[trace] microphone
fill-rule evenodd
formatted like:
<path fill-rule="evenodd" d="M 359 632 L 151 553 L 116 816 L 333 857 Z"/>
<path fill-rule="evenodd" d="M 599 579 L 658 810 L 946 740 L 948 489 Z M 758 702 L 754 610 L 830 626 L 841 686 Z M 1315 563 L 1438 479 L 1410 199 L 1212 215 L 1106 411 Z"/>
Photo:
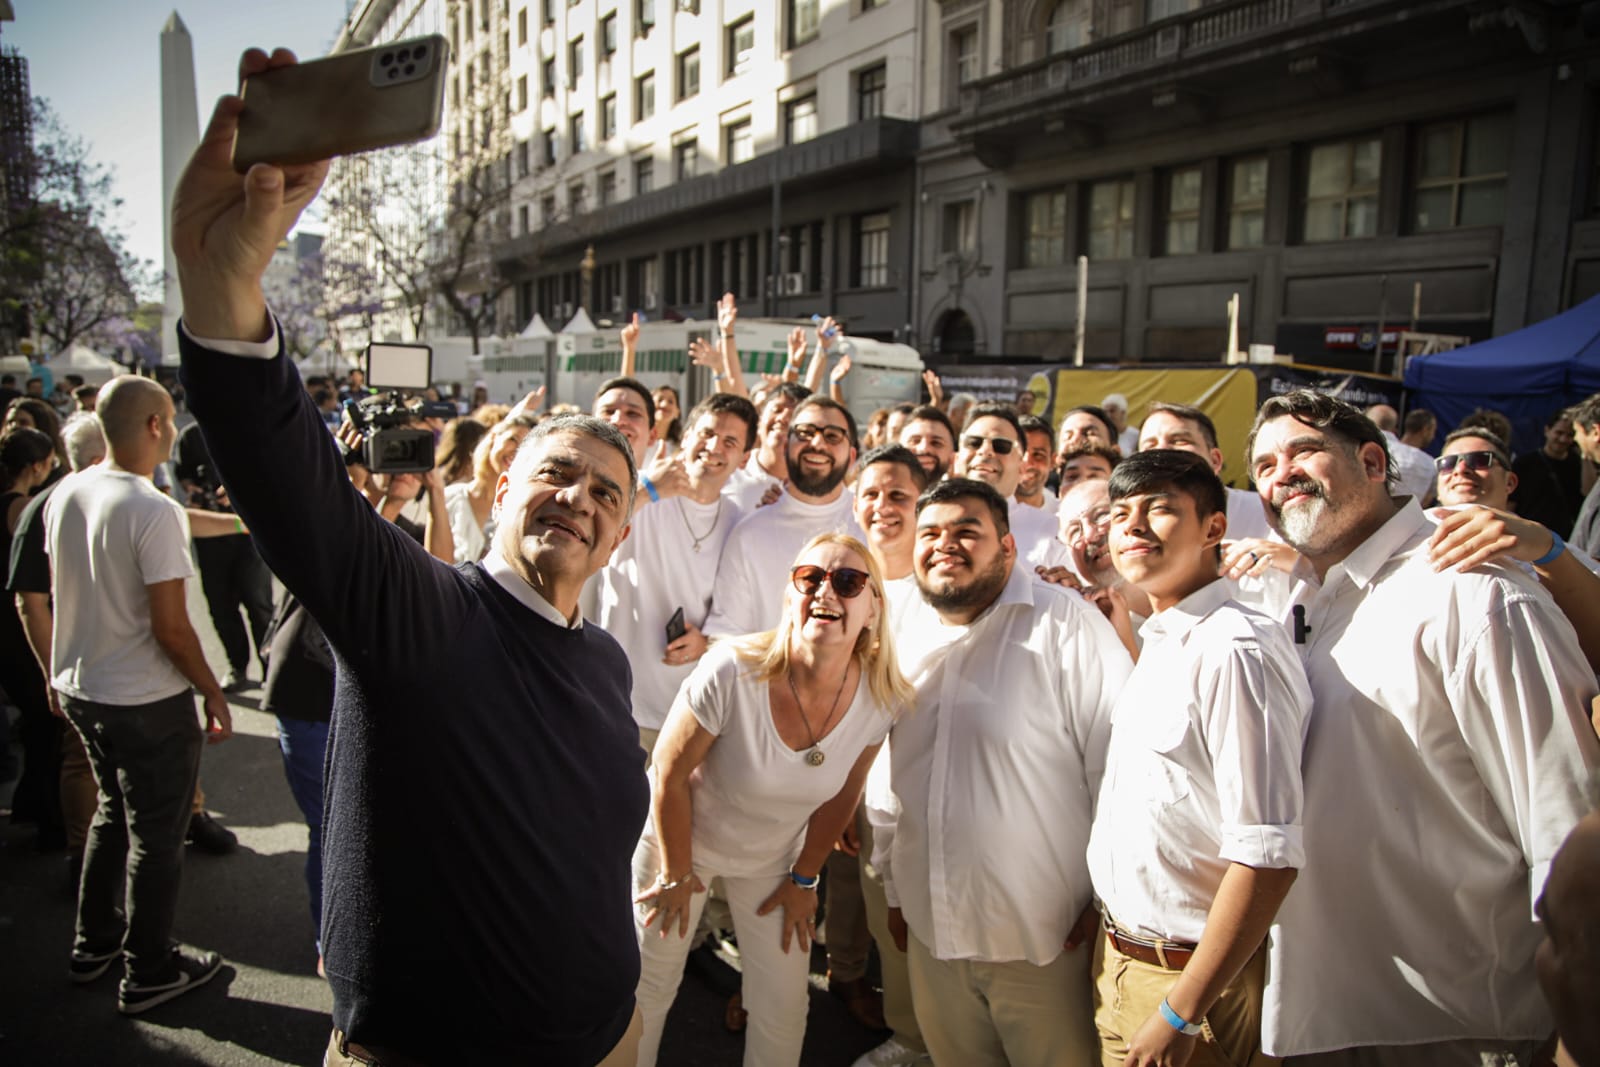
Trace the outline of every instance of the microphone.
<path fill-rule="evenodd" d="M 1307 636 L 1312 632 L 1312 628 L 1306 622 L 1306 610 L 1304 604 L 1295 604 L 1293 610 L 1294 642 L 1299 645 L 1305 644 Z"/>

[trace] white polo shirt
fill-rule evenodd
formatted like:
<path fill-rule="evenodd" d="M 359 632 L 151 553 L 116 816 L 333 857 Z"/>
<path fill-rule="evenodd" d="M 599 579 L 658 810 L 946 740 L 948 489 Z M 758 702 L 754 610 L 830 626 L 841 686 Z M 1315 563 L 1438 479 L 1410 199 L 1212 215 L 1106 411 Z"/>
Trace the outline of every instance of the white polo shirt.
<path fill-rule="evenodd" d="M 853 495 L 847 488 L 831 504 L 806 504 L 787 492 L 776 502 L 746 515 L 734 528 L 724 547 L 715 582 L 712 607 L 703 630 L 710 636 L 723 637 L 759 632 L 776 628 L 781 616 L 784 592 L 789 583 L 789 572 L 802 547 L 817 534 L 839 531 L 864 541 L 864 536 L 852 517 Z"/>
<path fill-rule="evenodd" d="M 1219 578 L 1151 618 L 1142 626 L 1142 654 L 1115 707 L 1106 768 L 1088 848 L 1088 864 L 1097 896 L 1120 927 L 1145 937 L 1198 943 L 1224 874 L 1233 862 L 1256 868 L 1303 868 L 1301 758 L 1312 698 L 1304 671 L 1287 633 L 1277 621 L 1242 607 L 1230 598 L 1231 586 Z"/>

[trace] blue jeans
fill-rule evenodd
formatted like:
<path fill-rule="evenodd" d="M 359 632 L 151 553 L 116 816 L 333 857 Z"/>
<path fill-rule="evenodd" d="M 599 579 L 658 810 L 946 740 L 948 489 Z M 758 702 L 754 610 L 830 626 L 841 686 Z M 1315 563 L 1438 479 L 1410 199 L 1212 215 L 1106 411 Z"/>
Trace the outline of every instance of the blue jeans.
<path fill-rule="evenodd" d="M 309 836 L 305 873 L 314 928 L 317 933 L 317 950 L 321 953 L 320 933 L 322 914 L 322 830 L 324 787 L 324 759 L 330 723 L 307 721 L 278 717 L 278 735 L 285 773 L 291 792 L 307 823 Z"/>

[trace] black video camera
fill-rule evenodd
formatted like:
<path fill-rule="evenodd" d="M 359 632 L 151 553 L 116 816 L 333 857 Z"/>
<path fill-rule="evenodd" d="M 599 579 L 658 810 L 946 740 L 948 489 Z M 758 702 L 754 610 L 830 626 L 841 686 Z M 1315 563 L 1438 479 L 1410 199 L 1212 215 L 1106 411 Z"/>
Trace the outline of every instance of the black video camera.
<path fill-rule="evenodd" d="M 435 439 L 431 430 L 411 427 L 419 419 L 454 417 L 458 412 L 452 403 L 427 401 L 415 394 L 428 386 L 431 376 L 431 350 L 427 345 L 369 344 L 366 354 L 366 378 L 379 392 L 346 402 L 345 409 L 355 427 L 363 434 L 364 440 L 360 455 L 346 454 L 346 462 L 361 462 L 374 473 L 424 472 L 433 469 Z"/>

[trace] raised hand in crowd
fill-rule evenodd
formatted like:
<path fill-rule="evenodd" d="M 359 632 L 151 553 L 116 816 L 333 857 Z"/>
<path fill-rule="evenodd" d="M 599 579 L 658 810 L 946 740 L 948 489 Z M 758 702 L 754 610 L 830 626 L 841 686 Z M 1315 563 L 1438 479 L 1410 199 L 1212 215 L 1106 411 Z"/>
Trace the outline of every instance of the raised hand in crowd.
<path fill-rule="evenodd" d="M 807 346 L 805 332 L 802 327 L 796 326 L 790 332 L 787 339 L 787 362 L 781 381 L 798 382 L 804 365 Z"/>
<path fill-rule="evenodd" d="M 547 395 L 547 386 L 541 385 L 528 393 L 509 411 L 505 418 L 510 419 L 525 415 L 536 415 L 544 406 Z"/>
<path fill-rule="evenodd" d="M 934 407 L 944 410 L 946 406 L 942 382 L 938 373 L 930 368 L 923 372 L 922 379 L 930 397 L 929 404 Z M 957 427 L 958 432 L 961 427 Z"/>
<path fill-rule="evenodd" d="M 636 311 L 631 314 L 629 322 L 623 326 L 619 332 L 622 356 L 620 376 L 630 378 L 635 375 L 637 360 L 637 345 L 641 330 L 641 315 Z"/>

